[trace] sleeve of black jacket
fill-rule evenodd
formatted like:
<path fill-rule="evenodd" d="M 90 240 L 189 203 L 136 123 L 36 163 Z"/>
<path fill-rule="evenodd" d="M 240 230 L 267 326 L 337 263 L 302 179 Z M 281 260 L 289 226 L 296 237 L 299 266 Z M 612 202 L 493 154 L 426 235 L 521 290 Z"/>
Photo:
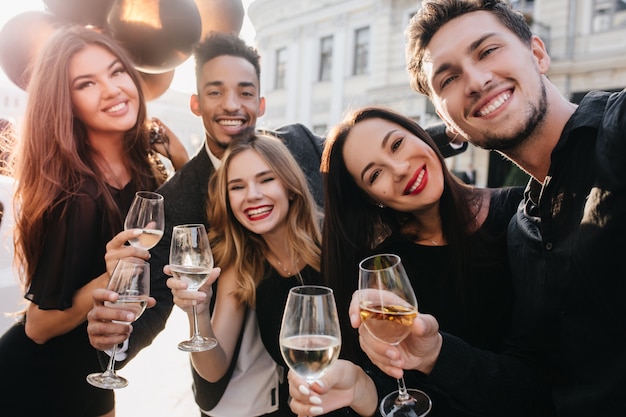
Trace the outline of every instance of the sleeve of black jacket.
<path fill-rule="evenodd" d="M 296 160 L 303 171 L 308 181 L 309 187 L 318 206 L 322 209 L 324 196 L 320 166 L 323 144 L 323 139 L 314 133 L 304 125 L 297 123 L 283 126 L 275 130 L 269 132 L 281 138 Z"/>
<path fill-rule="evenodd" d="M 462 153 L 466 150 L 468 146 L 468 142 L 463 142 L 458 145 L 451 145 L 451 139 L 447 136 L 445 130 L 446 126 L 444 123 L 432 126 L 425 129 L 437 145 L 444 158 L 455 156 Z"/>

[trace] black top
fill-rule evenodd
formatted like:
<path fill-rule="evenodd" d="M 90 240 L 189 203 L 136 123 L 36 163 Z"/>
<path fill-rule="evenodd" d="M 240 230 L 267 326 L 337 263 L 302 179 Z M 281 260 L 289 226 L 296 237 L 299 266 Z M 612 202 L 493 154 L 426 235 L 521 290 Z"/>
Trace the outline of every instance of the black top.
<path fill-rule="evenodd" d="M 39 415 L 96 417 L 109 411 L 114 407 L 113 391 L 96 388 L 87 383 L 85 378 L 89 373 L 102 371 L 96 351 L 89 343 L 85 322 L 66 333 L 39 345 L 26 336 L 23 322 L 13 326 L 0 338 L 0 367 L 3 415 Z M 105 204 L 102 196 L 97 196 L 95 183 L 87 181 L 78 193 L 62 207 L 58 206 L 46 213 L 44 247 L 29 289 L 24 296 L 45 310 L 63 310 L 72 306 L 72 298 L 76 291 L 106 271 L 104 256 L 106 243 L 114 236 L 104 208 Z M 129 183 L 123 190 L 110 189 L 123 217 L 128 210 L 135 192 L 133 184 Z"/>
<path fill-rule="evenodd" d="M 447 338 L 433 376 L 441 385 L 478 410 L 489 410 L 495 415 L 529 414 L 520 406 L 528 404 L 517 393 L 527 393 L 538 384 L 537 376 L 532 374 L 530 366 L 536 363 L 548 382 L 558 415 L 572 417 L 589 415 L 626 416 L 626 302 L 626 264 L 622 258 L 626 250 L 626 91 L 614 94 L 594 92 L 587 95 L 567 123 L 551 156 L 551 166 L 543 185 L 531 180 L 525 194 L 524 202 L 510 226 L 509 253 L 514 274 L 516 323 L 507 354 L 494 357 L 472 350 L 459 339 Z M 457 368 L 465 363 L 462 373 Z"/>
<path fill-rule="evenodd" d="M 471 263 L 467 276 L 462 277 L 463 287 L 459 286 L 449 267 L 455 254 L 449 246 L 426 246 L 414 243 L 414 239 L 404 236 L 391 236 L 378 246 L 375 253 L 394 253 L 400 256 L 409 277 L 418 301 L 418 311 L 436 316 L 441 331 L 461 336 L 476 346 L 498 352 L 503 350 L 503 342 L 508 335 L 511 318 L 512 284 L 506 249 L 506 228 L 522 196 L 522 187 L 492 190 L 488 216 L 482 226 L 471 238 Z M 434 402 L 429 417 L 441 416 L 449 417 L 475 415 L 456 408 L 454 402 L 443 393 L 422 374 L 416 371 L 405 371 L 405 381 L 408 388 L 417 388 L 427 392 Z M 375 379 L 380 398 L 397 389 L 397 381 L 383 373 L 365 358 L 360 358 L 366 371 Z"/>

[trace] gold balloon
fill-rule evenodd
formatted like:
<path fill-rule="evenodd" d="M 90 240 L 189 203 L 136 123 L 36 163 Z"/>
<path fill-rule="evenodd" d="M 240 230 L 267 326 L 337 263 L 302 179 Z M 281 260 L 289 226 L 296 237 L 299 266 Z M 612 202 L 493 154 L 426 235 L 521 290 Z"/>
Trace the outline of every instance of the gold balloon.
<path fill-rule="evenodd" d="M 146 100 L 150 101 L 158 98 L 165 93 L 171 84 L 174 77 L 175 69 L 170 71 L 158 74 L 152 74 L 139 72 L 143 81 L 143 90 Z"/>
<path fill-rule="evenodd" d="M 200 14 L 202 23 L 202 28 L 201 41 L 212 31 L 240 33 L 245 15 L 245 11 L 241 0 L 194 0 Z"/>
<path fill-rule="evenodd" d="M 106 17 L 114 0 L 43 0 L 48 10 L 60 19 L 67 22 L 85 25 L 92 25 L 98 27 L 102 27 L 106 22 Z"/>
<path fill-rule="evenodd" d="M 137 69 L 143 72 L 156 74 L 169 71 L 185 61 L 191 54 L 194 44 L 199 40 L 201 32 L 201 21 L 199 12 L 193 0 L 116 0 L 109 13 L 107 20 L 107 27 L 112 37 L 128 51 L 134 62 Z"/>
<path fill-rule="evenodd" d="M 23 90 L 27 89 L 33 65 L 37 56 L 46 42 L 60 25 L 58 19 L 51 13 L 44 11 L 29 11 L 16 15 L 5 24 L 0 32 L 0 66 L 11 81 Z"/>

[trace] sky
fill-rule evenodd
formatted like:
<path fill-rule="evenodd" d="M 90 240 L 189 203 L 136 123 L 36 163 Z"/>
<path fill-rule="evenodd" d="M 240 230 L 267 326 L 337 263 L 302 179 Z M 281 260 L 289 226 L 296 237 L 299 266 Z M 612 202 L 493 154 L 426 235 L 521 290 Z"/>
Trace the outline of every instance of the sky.
<path fill-rule="evenodd" d="M 0 7 L 0 29 L 15 16 L 28 11 L 43 11 L 46 7 L 43 0 L 2 0 Z M 196 91 L 194 81 L 195 77 L 193 69 L 193 59 L 190 58 L 182 64 L 176 67 L 174 78 L 170 86 L 170 89 L 179 91 L 190 94 Z M 254 30 L 246 14 L 243 25 L 241 35 L 249 44 L 253 44 L 254 36 Z M 0 68 L 0 83 L 14 85 L 4 73 Z M 242 0 L 246 12 L 249 5 L 253 0 Z"/>

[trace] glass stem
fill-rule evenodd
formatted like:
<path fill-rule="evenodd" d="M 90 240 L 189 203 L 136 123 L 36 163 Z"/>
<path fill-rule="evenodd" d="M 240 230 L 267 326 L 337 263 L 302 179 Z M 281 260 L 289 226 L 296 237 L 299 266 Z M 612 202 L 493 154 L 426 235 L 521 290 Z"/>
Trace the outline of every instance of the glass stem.
<path fill-rule="evenodd" d="M 195 302 L 192 306 L 193 324 L 193 338 L 196 339 L 200 337 L 198 329 L 198 320 Z"/>
<path fill-rule="evenodd" d="M 107 368 L 105 372 L 104 373 L 105 375 L 110 376 L 115 374 L 114 363 L 115 365 L 115 357 L 117 350 L 117 344 L 115 344 L 112 349 Z"/>
<path fill-rule="evenodd" d="M 404 379 L 402 378 L 397 379 L 398 385 L 398 392 L 399 390 L 398 397 L 398 402 L 405 402 L 409 400 L 411 398 L 407 390 Z"/>

